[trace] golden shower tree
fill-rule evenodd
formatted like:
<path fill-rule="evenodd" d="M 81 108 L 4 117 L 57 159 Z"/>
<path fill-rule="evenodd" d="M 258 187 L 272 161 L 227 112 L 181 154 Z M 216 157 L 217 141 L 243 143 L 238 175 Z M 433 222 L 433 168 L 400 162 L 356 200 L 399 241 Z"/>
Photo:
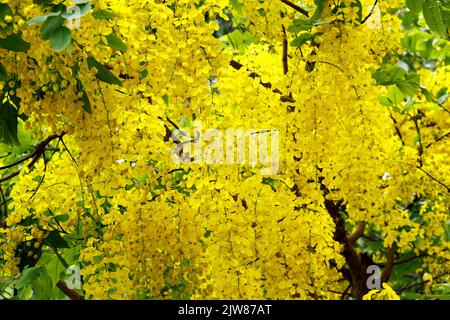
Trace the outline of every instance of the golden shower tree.
<path fill-rule="evenodd" d="M 1 171 L 0 186 L 0 295 L 4 298 L 35 299 L 314 299 L 378 299 L 447 297 L 450 266 L 450 188 L 449 163 L 450 107 L 448 88 L 450 84 L 449 1 L 364 1 L 152 0 L 25 0 L 3 0 L 0 4 Z M 231 161 L 174 161 L 173 150 L 190 142 L 177 140 L 174 133 L 193 129 L 200 120 L 204 129 L 241 129 L 259 135 L 277 131 L 276 171 L 261 171 L 262 163 Z"/>

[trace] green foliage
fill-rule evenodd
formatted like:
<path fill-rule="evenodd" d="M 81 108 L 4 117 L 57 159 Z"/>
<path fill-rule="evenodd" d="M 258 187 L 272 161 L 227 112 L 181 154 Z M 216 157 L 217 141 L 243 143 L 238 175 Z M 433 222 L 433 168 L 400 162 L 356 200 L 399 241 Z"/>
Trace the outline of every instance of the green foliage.
<path fill-rule="evenodd" d="M 98 79 L 101 81 L 111 84 L 122 85 L 122 81 L 118 78 L 112 73 L 102 64 L 95 59 L 94 57 L 90 56 L 87 58 L 87 62 L 90 69 L 94 68 L 97 70 L 96 77 Z"/>
<path fill-rule="evenodd" d="M 111 20 L 115 18 L 116 16 L 116 14 L 110 11 L 102 9 L 95 9 L 92 14 L 95 19 L 100 20 Z"/>
<path fill-rule="evenodd" d="M 14 144 L 18 145 L 19 141 L 17 132 L 18 118 L 18 112 L 16 108 L 11 103 L 7 98 L 5 98 L 1 105 L 0 110 L 0 142 L 7 144 Z"/>
<path fill-rule="evenodd" d="M 127 45 L 123 42 L 120 38 L 113 34 L 110 34 L 106 36 L 106 37 L 108 44 L 108 46 L 112 48 L 113 49 L 124 52 L 126 52 L 128 49 Z"/>
<path fill-rule="evenodd" d="M 64 27 L 61 27 L 56 30 L 50 35 L 50 42 L 52 47 L 54 51 L 59 52 L 63 50 L 68 47 L 71 43 L 72 41 L 72 37 L 71 32 L 68 28 Z"/>
<path fill-rule="evenodd" d="M 430 29 L 435 32 L 441 36 L 446 38 L 450 38 L 450 1 L 446 0 L 428 0 L 423 2 L 423 14 L 426 21 Z"/>
<path fill-rule="evenodd" d="M 0 81 L 7 81 L 8 79 L 8 75 L 6 70 L 3 65 L 3 64 L 0 63 Z"/>
<path fill-rule="evenodd" d="M 54 16 L 48 17 L 42 25 L 40 31 L 40 36 L 42 40 L 49 40 L 53 33 L 63 26 L 64 20 L 61 15 L 58 15 Z"/>
<path fill-rule="evenodd" d="M 31 47 L 30 43 L 22 39 L 22 35 L 19 33 L 15 33 L 17 34 L 12 34 L 3 39 L 0 39 L 0 48 L 15 52 L 24 52 L 28 51 Z"/>

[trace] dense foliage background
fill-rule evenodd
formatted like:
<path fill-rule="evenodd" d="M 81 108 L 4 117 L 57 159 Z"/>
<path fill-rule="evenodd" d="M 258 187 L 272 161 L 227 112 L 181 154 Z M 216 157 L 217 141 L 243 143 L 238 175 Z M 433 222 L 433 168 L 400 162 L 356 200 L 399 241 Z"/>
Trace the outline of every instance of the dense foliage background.
<path fill-rule="evenodd" d="M 450 118 L 450 0 L 341 1 L 233 0 L 71 0 L 4 0 L 0 2 L 0 293 L 1 299 L 387 299 L 448 299 L 450 295 L 450 158 L 449 154 Z M 202 121 L 203 128 L 259 130 L 256 135 L 276 130 L 280 136 L 279 169 L 269 175 L 261 172 L 262 163 L 175 163 L 172 154 L 177 144 L 172 134 L 180 128 L 194 129 L 195 121 Z"/>

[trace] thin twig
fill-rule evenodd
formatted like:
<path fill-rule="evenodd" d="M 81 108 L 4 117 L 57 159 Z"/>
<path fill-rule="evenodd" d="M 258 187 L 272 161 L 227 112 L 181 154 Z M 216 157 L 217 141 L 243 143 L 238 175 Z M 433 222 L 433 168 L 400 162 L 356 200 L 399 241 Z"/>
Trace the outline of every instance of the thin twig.
<path fill-rule="evenodd" d="M 288 42 L 287 37 L 286 30 L 284 25 L 282 25 L 283 39 L 283 54 L 282 58 L 283 66 L 283 74 L 286 75 L 287 75 L 289 70 L 288 63 Z"/>
<path fill-rule="evenodd" d="M 433 142 L 429 143 L 425 148 L 429 148 L 433 145 L 445 139 L 450 136 L 450 132 L 449 132 L 444 135 L 438 138 Z"/>
<path fill-rule="evenodd" d="M 27 166 L 30 170 L 45 152 L 46 151 L 46 147 L 53 141 L 57 139 L 62 139 L 62 137 L 67 133 L 65 132 L 60 133 L 62 134 L 56 135 L 58 134 L 52 135 L 50 136 L 40 143 L 35 147 L 35 151 L 26 157 L 28 159 L 32 158 L 32 160 Z M 18 170 L 14 172 L 13 172 L 7 176 L 0 179 L 0 183 L 2 183 L 11 179 L 15 177 L 20 174 L 21 169 Z M 16 165 L 17 163 L 13 164 Z"/>
<path fill-rule="evenodd" d="M 419 149 L 418 148 L 419 163 L 420 167 L 423 167 L 424 161 L 423 157 L 424 151 L 424 149 L 422 141 L 421 130 L 419 126 L 417 117 L 413 117 L 412 119 L 414 123 L 416 131 L 418 135 Z"/>
<path fill-rule="evenodd" d="M 369 13 L 361 22 L 361 24 L 363 24 L 371 17 L 375 10 L 376 6 L 378 2 L 378 0 L 375 0 L 375 2 L 372 7 L 370 12 Z"/>
<path fill-rule="evenodd" d="M 300 7 L 292 2 L 287 0 L 279 0 L 283 3 L 287 5 L 303 15 L 307 17 L 309 17 L 309 12 L 304 9 Z"/>
<path fill-rule="evenodd" d="M 272 90 L 273 85 L 269 82 L 263 82 L 261 79 L 259 84 L 268 89 L 271 89 L 273 93 L 275 93 L 281 95 L 280 101 L 284 102 L 288 102 L 292 103 L 296 101 L 292 98 L 292 96 L 283 95 L 283 92 L 277 88 L 273 89 Z M 239 71 L 239 70 L 243 68 L 242 64 L 235 60 L 232 60 L 229 62 L 230 66 Z M 253 79 L 260 78 L 262 77 L 259 74 L 255 72 L 251 72 L 247 69 L 250 73 L 249 72 L 249 77 Z"/>
<path fill-rule="evenodd" d="M 392 113 L 390 113 L 390 117 L 392 120 L 394 124 L 394 127 L 396 131 L 397 135 L 399 138 L 403 146 L 405 146 L 405 144 L 402 133 L 401 132 L 399 127 L 398 122 L 395 118 Z"/>
<path fill-rule="evenodd" d="M 3 166 L 0 167 L 0 170 L 5 170 L 13 167 L 20 164 L 33 157 L 34 155 L 35 154 L 30 154 L 13 163 Z"/>
<path fill-rule="evenodd" d="M 347 296 L 349 291 L 351 287 L 351 285 L 350 283 L 342 294 L 341 296 L 341 300 L 344 300 L 346 296 Z"/>
<path fill-rule="evenodd" d="M 450 192 L 450 187 L 445 184 L 441 181 L 433 176 L 428 172 L 421 167 L 418 166 L 417 168 L 428 176 L 428 177 L 442 186 L 448 191 L 446 192 Z"/>

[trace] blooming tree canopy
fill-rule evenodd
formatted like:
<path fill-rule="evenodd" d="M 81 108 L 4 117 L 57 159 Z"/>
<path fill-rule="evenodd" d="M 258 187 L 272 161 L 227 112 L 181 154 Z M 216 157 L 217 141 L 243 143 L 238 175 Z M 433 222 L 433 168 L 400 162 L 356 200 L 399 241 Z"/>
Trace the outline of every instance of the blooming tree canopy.
<path fill-rule="evenodd" d="M 450 294 L 447 283 L 450 270 L 450 158 L 449 154 L 450 118 L 450 1 L 423 1 L 323 0 L 308 1 L 216 0 L 71 0 L 4 0 L 0 2 L 0 183 L 0 295 L 6 298 L 71 299 L 327 299 L 424 298 Z M 252 152 L 260 153 L 265 145 L 269 148 L 270 171 L 260 157 L 246 162 Z M 235 138 L 244 142 L 245 150 L 234 147 Z M 235 137 L 224 134 L 234 129 Z"/>

